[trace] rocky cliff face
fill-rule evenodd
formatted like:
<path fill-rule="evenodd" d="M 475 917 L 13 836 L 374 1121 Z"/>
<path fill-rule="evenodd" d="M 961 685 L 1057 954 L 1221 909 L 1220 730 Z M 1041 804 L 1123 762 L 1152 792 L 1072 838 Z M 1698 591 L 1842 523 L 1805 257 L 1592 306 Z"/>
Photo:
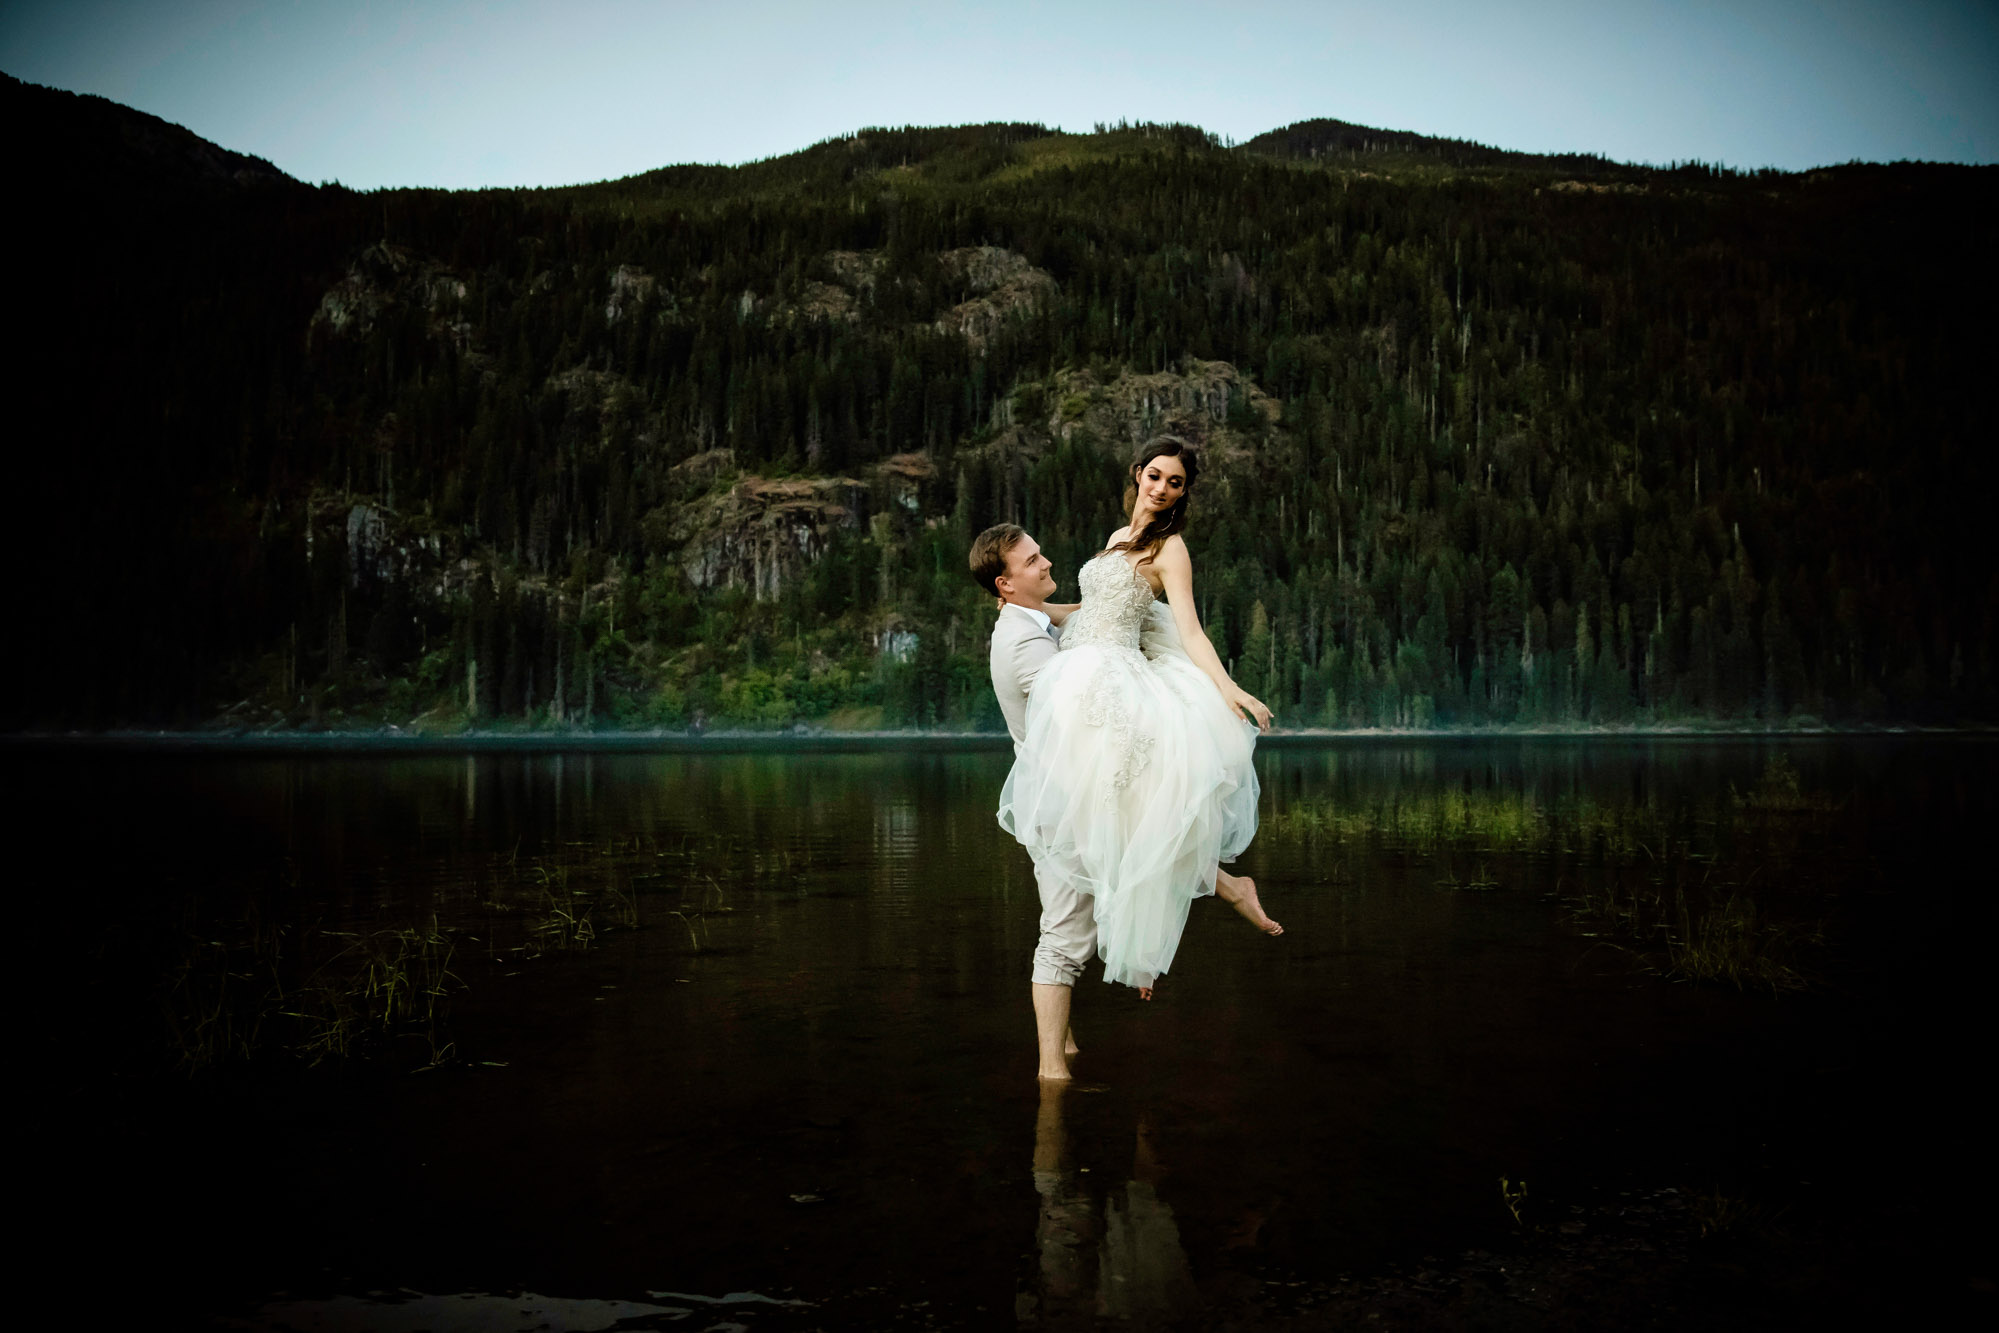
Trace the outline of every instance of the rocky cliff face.
<path fill-rule="evenodd" d="M 1055 279 L 1016 252 L 984 245 L 947 251 L 936 256 L 935 274 L 945 288 L 956 292 L 968 289 L 973 295 L 940 311 L 928 324 L 935 332 L 962 336 L 975 347 L 982 347 L 1007 319 L 1029 312 L 1056 292 Z M 782 325 L 858 322 L 878 296 L 887 260 L 880 251 L 830 251 L 821 257 L 816 269 L 819 276 L 806 280 L 793 300 L 746 291 L 740 295 L 739 315 L 745 319 L 755 315 Z M 938 306 L 946 299 L 913 280 L 903 278 L 905 292 Z"/>
<path fill-rule="evenodd" d="M 393 583 L 405 587 L 420 601 L 446 601 L 464 592 L 464 579 L 452 577 L 450 570 L 463 545 L 456 537 L 418 518 L 396 512 L 377 497 L 319 490 L 307 498 L 304 525 L 304 555 L 308 564 L 331 560 L 338 564 L 343 585 L 350 589 Z"/>
<path fill-rule="evenodd" d="M 837 531 L 858 529 L 867 504 L 867 484 L 848 477 L 774 479 L 747 475 L 726 488 L 677 507 L 656 511 L 647 527 L 696 589 L 747 586 L 759 601 L 775 597 L 781 584 L 823 553 Z"/>
<path fill-rule="evenodd" d="M 897 525 L 934 520 L 925 490 L 937 475 L 933 462 L 923 453 L 892 456 L 859 478 L 849 476 L 772 478 L 738 473 L 732 451 L 717 449 L 693 457 L 672 470 L 670 489 L 689 498 L 658 507 L 644 520 L 648 548 L 676 564 L 693 588 L 748 587 L 758 601 L 775 598 L 782 586 L 823 555 L 839 534 L 867 531 L 876 541 L 891 541 Z"/>
<path fill-rule="evenodd" d="M 1187 358 L 1172 370 L 1145 374 L 1126 372 L 1106 381 L 1085 370 L 1058 372 L 1050 381 L 1022 386 L 998 405 L 994 417 L 1004 425 L 983 445 L 960 451 L 961 461 L 977 457 L 1003 477 L 1014 471 L 1015 460 L 1032 463 L 1056 445 L 1093 445 L 1121 468 L 1145 441 L 1159 434 L 1177 435 L 1201 449 L 1204 467 L 1226 485 L 1235 480 L 1251 481 L 1271 464 L 1271 441 L 1281 439 L 1281 406 L 1228 363 Z"/>
<path fill-rule="evenodd" d="M 621 264 L 611 274 L 610 289 L 605 308 L 605 322 L 614 326 L 629 314 L 636 314 L 655 301 L 658 283 L 643 267 Z"/>
<path fill-rule="evenodd" d="M 885 266 L 885 257 L 878 251 L 867 252 L 834 250 L 823 256 L 822 263 L 832 281 L 864 298 L 871 296 Z"/>
<path fill-rule="evenodd" d="M 1175 370 L 1146 374 L 1127 372 L 1103 382 L 1087 370 L 1060 372 L 1051 383 L 1044 427 L 1052 437 L 1070 441 L 1080 432 L 1133 447 L 1160 433 L 1179 435 L 1216 452 L 1218 462 L 1243 450 L 1252 435 L 1281 421 L 1281 406 L 1229 363 L 1185 358 Z"/>
<path fill-rule="evenodd" d="M 368 335 L 384 317 L 401 306 L 424 311 L 430 336 L 464 351 L 473 346 L 474 327 L 466 315 L 467 281 L 457 273 L 425 259 L 405 247 L 382 243 L 366 248 L 350 266 L 345 276 L 325 292 L 311 322 L 311 334 L 357 337 Z"/>
<path fill-rule="evenodd" d="M 949 251 L 940 257 L 940 267 L 949 275 L 964 281 L 979 295 L 955 306 L 934 323 L 938 332 L 956 332 L 975 347 L 982 347 L 1009 317 L 1029 312 L 1052 295 L 1057 287 L 1052 275 L 1031 265 L 1024 256 L 998 247 L 984 246 Z"/>

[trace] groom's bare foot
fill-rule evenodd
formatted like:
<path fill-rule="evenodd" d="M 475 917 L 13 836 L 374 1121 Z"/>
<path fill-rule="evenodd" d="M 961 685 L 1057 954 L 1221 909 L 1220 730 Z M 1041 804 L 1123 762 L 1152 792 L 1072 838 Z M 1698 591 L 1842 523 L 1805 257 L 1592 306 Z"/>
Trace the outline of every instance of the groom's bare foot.
<path fill-rule="evenodd" d="M 1216 889 L 1217 894 L 1260 931 L 1272 936 L 1282 935 L 1284 927 L 1264 913 L 1252 878 L 1234 876 L 1225 871 L 1218 871 Z"/>
<path fill-rule="evenodd" d="M 1065 1035 L 1065 1045 L 1064 1054 L 1068 1057 L 1073 1057 L 1079 1054 L 1079 1049 L 1071 1029 Z"/>
<path fill-rule="evenodd" d="M 1065 1081 L 1070 1080 L 1072 1076 L 1066 1063 L 1058 1064 L 1052 1066 L 1044 1063 L 1038 1071 L 1038 1079 L 1046 1081 Z"/>

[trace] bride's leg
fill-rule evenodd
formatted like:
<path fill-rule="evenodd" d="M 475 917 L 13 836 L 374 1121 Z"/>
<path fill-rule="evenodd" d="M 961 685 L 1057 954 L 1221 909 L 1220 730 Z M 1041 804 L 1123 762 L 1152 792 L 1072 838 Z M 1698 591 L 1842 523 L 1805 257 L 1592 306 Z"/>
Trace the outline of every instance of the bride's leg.
<path fill-rule="evenodd" d="M 1246 877 L 1237 877 L 1217 867 L 1216 894 L 1261 931 L 1272 936 L 1283 934 L 1283 927 L 1264 913 L 1258 897 L 1253 879 Z"/>

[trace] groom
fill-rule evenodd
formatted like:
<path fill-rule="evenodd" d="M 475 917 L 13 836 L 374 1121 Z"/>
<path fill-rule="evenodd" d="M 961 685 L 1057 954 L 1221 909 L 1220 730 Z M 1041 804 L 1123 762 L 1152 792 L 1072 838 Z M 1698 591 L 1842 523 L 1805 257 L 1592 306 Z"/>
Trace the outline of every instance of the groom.
<path fill-rule="evenodd" d="M 1045 606 L 1057 587 L 1051 565 L 1034 540 L 1015 524 L 1000 524 L 978 535 L 971 548 L 969 562 L 973 578 L 1002 604 L 991 635 L 990 666 L 993 685 L 1016 748 L 1024 742 L 1028 695 L 1039 672 L 1058 649 L 1054 627 Z M 1036 877 L 1042 909 L 1031 983 L 1039 1050 L 1039 1076 L 1044 1079 L 1069 1079 L 1068 1057 L 1077 1053 L 1069 1023 L 1073 985 L 1096 950 L 1096 934 L 1091 902 L 1036 864 Z"/>

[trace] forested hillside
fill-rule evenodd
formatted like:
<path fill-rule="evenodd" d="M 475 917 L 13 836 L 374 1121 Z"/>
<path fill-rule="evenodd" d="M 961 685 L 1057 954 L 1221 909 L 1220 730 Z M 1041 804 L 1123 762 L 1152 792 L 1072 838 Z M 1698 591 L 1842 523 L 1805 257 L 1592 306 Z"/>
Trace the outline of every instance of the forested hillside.
<path fill-rule="evenodd" d="M 1192 127 L 871 129 L 745 168 L 681 167 L 557 191 L 365 192 L 303 184 L 133 111 L 8 80 L 0 92 L 21 141 L 13 503 L 26 514 L 6 725 L 476 726 L 998 726 L 983 659 L 992 608 L 964 573 L 970 535 L 1001 518 L 1029 526 L 1073 595 L 1075 568 L 1117 524 L 1121 465 L 1139 439 L 1170 428 L 1208 449 L 1190 533 L 1202 617 L 1236 675 L 1293 726 L 1990 721 L 1999 576 L 1988 550 L 1995 168 L 1855 165 L 1798 174 L 1643 168 L 1310 121 L 1231 147 Z"/>

